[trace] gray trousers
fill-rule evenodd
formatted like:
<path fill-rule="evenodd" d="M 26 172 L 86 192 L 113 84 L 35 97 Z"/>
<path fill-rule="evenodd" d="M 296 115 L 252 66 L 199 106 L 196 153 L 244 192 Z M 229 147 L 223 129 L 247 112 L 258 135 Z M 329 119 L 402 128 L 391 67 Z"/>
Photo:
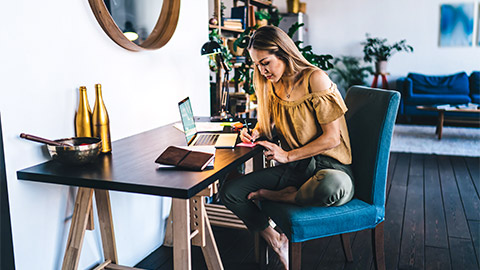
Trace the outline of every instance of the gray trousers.
<path fill-rule="evenodd" d="M 344 204 L 351 200 L 354 193 L 353 176 L 349 165 L 345 165 L 332 158 L 320 155 L 314 157 L 261 170 L 246 175 L 226 182 L 222 186 L 220 193 L 220 199 L 223 204 L 240 218 L 251 231 L 261 231 L 269 226 L 268 216 L 261 212 L 257 205 L 252 201 L 247 199 L 248 194 L 260 189 L 279 190 L 289 186 L 295 186 L 298 190 L 295 200 L 296 203 L 302 206 L 339 206 Z"/>

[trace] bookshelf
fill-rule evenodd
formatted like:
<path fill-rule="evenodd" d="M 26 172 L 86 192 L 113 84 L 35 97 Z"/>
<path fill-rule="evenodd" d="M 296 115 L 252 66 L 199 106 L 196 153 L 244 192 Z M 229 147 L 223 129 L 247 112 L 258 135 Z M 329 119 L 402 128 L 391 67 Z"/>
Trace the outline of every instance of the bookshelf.
<path fill-rule="evenodd" d="M 227 7 L 223 5 L 221 0 L 210 0 L 211 4 L 213 1 L 213 18 L 215 18 L 219 25 L 209 24 L 209 30 L 218 29 L 218 34 L 224 42 L 224 45 L 227 46 L 227 39 L 234 39 L 244 32 L 245 27 L 254 27 L 257 23 L 255 16 L 255 12 L 262 9 L 267 9 L 272 6 L 272 1 L 264 0 L 222 0 Z M 218 107 L 219 109 L 219 103 L 223 76 L 220 74 L 226 71 L 216 72 L 215 81 L 211 81 L 212 89 L 212 115 Z M 245 82 L 228 82 L 231 96 L 234 96 L 234 102 L 236 97 L 243 101 L 242 92 L 249 101 L 248 93 L 244 93 L 245 89 L 249 89 L 250 79 Z M 236 78 L 250 69 L 251 72 L 251 66 L 242 66 L 242 62 L 237 62 L 233 59 L 232 64 L 232 68 L 229 78 Z M 255 110 L 255 106 L 247 106 L 246 112 L 239 112 L 233 108 L 230 109 L 238 117 L 251 115 Z M 229 18 L 232 22 L 241 19 L 243 29 L 238 29 L 238 25 L 234 28 L 227 26 Z M 232 103 L 230 106 L 236 106 Z M 229 41 L 230 46 L 232 41 Z"/>
<path fill-rule="evenodd" d="M 242 2 L 246 4 L 244 5 L 252 5 L 261 8 L 268 8 L 271 4 L 272 6 L 272 1 L 253 0 L 234 0 L 234 4 L 236 7 L 237 2 Z"/>
<path fill-rule="evenodd" d="M 212 29 L 216 29 L 221 28 L 221 31 L 223 31 L 236 34 L 242 33 L 245 30 L 243 29 L 239 29 L 227 28 L 229 27 L 215 25 L 209 24 L 209 28 L 210 30 Z"/>

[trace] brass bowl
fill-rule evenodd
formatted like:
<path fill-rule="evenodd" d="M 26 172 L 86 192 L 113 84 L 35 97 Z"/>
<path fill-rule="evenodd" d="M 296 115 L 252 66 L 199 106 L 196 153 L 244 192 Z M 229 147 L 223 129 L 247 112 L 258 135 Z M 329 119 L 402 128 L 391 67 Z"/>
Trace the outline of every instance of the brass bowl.
<path fill-rule="evenodd" d="M 100 153 L 101 149 L 101 139 L 92 137 L 75 137 L 71 138 L 67 138 L 63 139 L 55 140 L 57 142 L 68 143 L 74 146 L 55 146 L 47 144 L 47 148 L 52 159 L 58 161 L 62 163 L 73 165 L 80 165 L 90 163 L 96 159 Z"/>

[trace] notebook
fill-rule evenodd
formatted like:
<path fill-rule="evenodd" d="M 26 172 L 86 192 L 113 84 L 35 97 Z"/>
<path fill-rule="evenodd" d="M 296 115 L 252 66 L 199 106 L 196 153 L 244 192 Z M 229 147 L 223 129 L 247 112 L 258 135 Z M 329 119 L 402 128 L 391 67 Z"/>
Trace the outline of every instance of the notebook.
<path fill-rule="evenodd" d="M 155 162 L 164 165 L 168 165 L 191 170 L 195 170 L 200 171 L 205 169 L 209 165 L 213 162 L 215 154 L 198 151 L 194 151 L 174 146 L 169 146 L 156 160 Z"/>
<path fill-rule="evenodd" d="M 234 148 L 237 140 L 238 134 L 236 133 L 203 133 L 197 132 L 194 116 L 189 97 L 187 97 L 178 103 L 183 128 L 188 146 L 209 145 L 213 145 L 217 148 Z"/>

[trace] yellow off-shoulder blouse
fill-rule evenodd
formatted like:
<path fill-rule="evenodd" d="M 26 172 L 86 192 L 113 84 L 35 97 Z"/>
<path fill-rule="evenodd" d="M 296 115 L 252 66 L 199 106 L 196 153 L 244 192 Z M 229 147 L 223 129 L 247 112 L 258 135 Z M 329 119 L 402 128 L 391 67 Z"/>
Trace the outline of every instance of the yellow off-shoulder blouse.
<path fill-rule="evenodd" d="M 341 144 L 320 154 L 331 157 L 337 160 L 343 164 L 351 164 L 351 153 L 350 142 L 346 123 L 344 115 L 347 109 L 342 97 L 335 84 L 328 89 L 320 91 L 311 92 L 309 89 L 309 79 L 311 75 L 317 68 L 304 72 L 304 73 L 296 89 L 305 91 L 305 95 L 301 99 L 293 101 L 282 100 L 276 95 L 272 84 L 269 84 L 270 102 L 272 118 L 283 149 L 290 150 L 304 146 L 317 138 L 322 134 L 321 124 L 326 124 L 340 118 L 340 124 Z"/>

